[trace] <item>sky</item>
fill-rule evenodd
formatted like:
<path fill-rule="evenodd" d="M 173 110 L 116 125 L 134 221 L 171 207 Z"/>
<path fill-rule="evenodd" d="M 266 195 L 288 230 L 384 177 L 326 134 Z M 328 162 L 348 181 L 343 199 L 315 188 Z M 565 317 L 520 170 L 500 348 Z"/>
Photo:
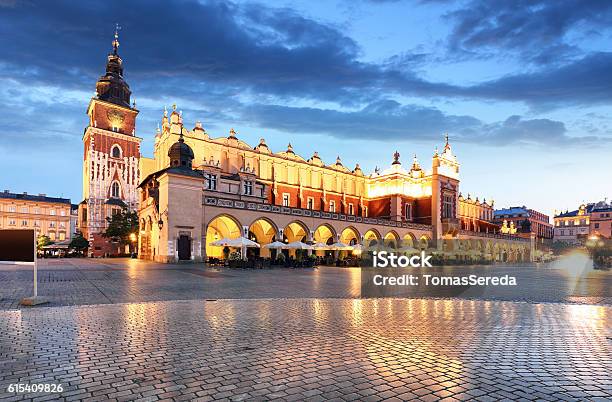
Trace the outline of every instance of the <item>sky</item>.
<path fill-rule="evenodd" d="M 430 168 L 434 147 L 443 147 L 445 132 L 461 165 L 461 192 L 495 201 L 496 208 L 525 205 L 548 214 L 612 196 L 612 2 L 607 0 L 508 1 L 504 0 L 422 0 L 226 1 L 22 1 L 0 0 L 0 189 L 67 197 L 75 203 L 82 201 L 82 136 L 87 122 L 86 109 L 105 66 L 116 22 L 121 25 L 119 53 L 124 61 L 124 72 L 139 110 L 136 135 L 143 138 L 142 154 L 151 157 L 154 133 L 165 106 L 177 105 L 190 129 L 199 119 L 211 137 L 226 136 L 233 127 L 240 138 L 255 146 L 263 136 L 273 151 L 284 151 L 290 141 L 295 151 L 307 159 L 317 150 L 324 161 L 331 164 L 339 154 L 344 165 L 353 168 L 357 162 L 366 173 L 389 166 L 396 149 L 407 166 L 416 153 L 422 165 Z"/>

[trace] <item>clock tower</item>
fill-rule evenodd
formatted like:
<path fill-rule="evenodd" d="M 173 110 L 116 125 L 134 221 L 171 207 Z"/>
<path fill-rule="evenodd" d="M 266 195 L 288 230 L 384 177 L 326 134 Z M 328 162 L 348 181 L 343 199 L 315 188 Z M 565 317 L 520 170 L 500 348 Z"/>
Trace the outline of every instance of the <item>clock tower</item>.
<path fill-rule="evenodd" d="M 130 104 L 131 92 L 127 83 L 124 79 L 122 60 L 118 54 L 119 43 L 117 30 L 115 32 L 112 52 L 108 55 L 105 74 L 96 82 L 96 96 L 91 99 L 87 111 L 89 123 L 84 132 L 83 139 L 84 148 L 83 159 L 83 200 L 79 206 L 79 227 L 85 238 L 90 241 L 89 255 L 94 256 L 115 255 L 125 252 L 120 247 L 109 242 L 102 234 L 107 226 L 106 218 L 123 209 L 134 211 L 138 206 L 138 197 L 140 146 L 142 139 L 135 136 L 135 123 L 138 112 L 135 103 Z"/>

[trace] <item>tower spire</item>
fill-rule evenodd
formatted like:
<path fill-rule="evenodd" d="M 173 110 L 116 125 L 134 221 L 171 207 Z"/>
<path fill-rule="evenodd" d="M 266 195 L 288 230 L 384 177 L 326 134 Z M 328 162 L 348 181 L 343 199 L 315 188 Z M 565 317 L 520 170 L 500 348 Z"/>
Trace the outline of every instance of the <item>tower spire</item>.
<path fill-rule="evenodd" d="M 119 40 L 119 32 L 118 32 L 121 28 L 118 23 L 117 23 L 115 27 L 114 38 L 113 42 L 112 40 L 113 51 L 113 55 L 117 55 L 118 54 Z"/>

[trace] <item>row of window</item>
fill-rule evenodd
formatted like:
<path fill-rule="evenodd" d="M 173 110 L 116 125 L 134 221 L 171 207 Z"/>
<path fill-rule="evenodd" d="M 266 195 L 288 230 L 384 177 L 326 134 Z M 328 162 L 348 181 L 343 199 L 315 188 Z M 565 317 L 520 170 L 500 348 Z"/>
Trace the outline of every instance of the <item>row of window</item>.
<path fill-rule="evenodd" d="M 289 193 L 283 193 L 282 204 L 285 207 L 291 207 L 291 198 Z M 337 212 L 336 207 L 336 200 L 329 200 L 328 212 L 335 213 Z M 308 196 L 306 209 L 314 210 L 314 198 Z M 347 210 L 348 215 L 355 215 L 355 207 L 353 203 L 349 203 L 348 206 L 348 212 Z M 364 212 L 367 217 L 367 207 Z"/>
<path fill-rule="evenodd" d="M 23 206 L 18 209 L 16 205 L 8 205 L 6 208 L 6 212 L 10 212 L 15 213 L 17 212 L 22 213 L 43 214 L 48 213 L 46 209 L 38 207 L 31 207 Z M 52 216 L 57 216 L 57 209 L 49 209 L 48 214 Z M 59 209 L 59 216 L 66 216 L 67 211 L 63 209 Z M 2 206 L 0 204 L 0 211 L 2 210 Z"/>
<path fill-rule="evenodd" d="M 58 227 L 61 229 L 65 229 L 66 227 L 66 223 L 64 222 L 59 222 L 59 226 L 56 222 L 49 222 L 48 227 L 50 228 L 54 228 Z M 17 226 L 17 220 L 11 217 L 8 221 L 8 225 L 11 226 Z M 24 219 L 20 221 L 20 226 L 24 227 L 28 227 L 29 225 L 29 221 Z M 39 220 L 34 220 L 31 224 L 35 227 L 41 227 L 41 221 Z"/>
<path fill-rule="evenodd" d="M 580 225 L 585 226 L 583 225 L 588 225 L 589 223 L 588 219 L 579 219 L 581 220 L 575 219 L 577 220 L 566 220 L 560 221 L 562 220 L 557 220 L 555 224 L 557 227 L 562 226 L 576 226 Z"/>

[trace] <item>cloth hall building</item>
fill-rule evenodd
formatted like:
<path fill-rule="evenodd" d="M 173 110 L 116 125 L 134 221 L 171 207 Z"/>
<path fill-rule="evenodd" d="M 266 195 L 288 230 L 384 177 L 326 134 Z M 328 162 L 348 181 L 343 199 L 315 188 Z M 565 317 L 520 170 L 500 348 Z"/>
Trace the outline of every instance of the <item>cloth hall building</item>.
<path fill-rule="evenodd" d="M 112 52 L 108 57 L 107 72 L 97 83 L 97 96 L 92 99 L 88 111 L 91 121 L 84 134 L 84 196 L 80 216 L 81 225 L 90 239 L 98 240 L 104 228 L 104 221 L 117 207 L 138 211 L 140 222 L 138 245 L 140 258 L 164 262 L 183 260 L 199 261 L 222 255 L 223 249 L 210 244 L 222 238 L 248 237 L 263 245 L 275 241 L 362 244 L 384 243 L 392 247 L 406 246 L 452 251 L 476 251 L 498 260 L 528 260 L 531 253 L 530 240 L 502 234 L 493 222 L 493 203 L 460 195 L 460 166 L 447 137 L 441 152 L 434 151 L 429 166 L 423 168 L 415 156 L 409 164 L 403 164 L 397 151 L 387 168 L 367 174 L 358 166 L 345 166 L 339 156 L 333 163 L 325 163 L 316 152 L 308 158 L 300 156 L 290 144 L 281 152 L 271 150 L 263 138 L 255 147 L 243 141 L 232 128 L 226 136 L 212 137 L 198 121 L 192 129 L 185 128 L 182 115 L 173 107 L 171 112 L 164 111 L 160 127 L 155 134 L 153 159 L 140 156 L 140 140 L 134 131 L 138 111 L 130 101 L 130 90 L 124 79 L 122 61 L 117 52 L 119 44 L 116 36 Z M 269 250 L 262 248 L 257 251 L 264 257 L 269 255 Z"/>

